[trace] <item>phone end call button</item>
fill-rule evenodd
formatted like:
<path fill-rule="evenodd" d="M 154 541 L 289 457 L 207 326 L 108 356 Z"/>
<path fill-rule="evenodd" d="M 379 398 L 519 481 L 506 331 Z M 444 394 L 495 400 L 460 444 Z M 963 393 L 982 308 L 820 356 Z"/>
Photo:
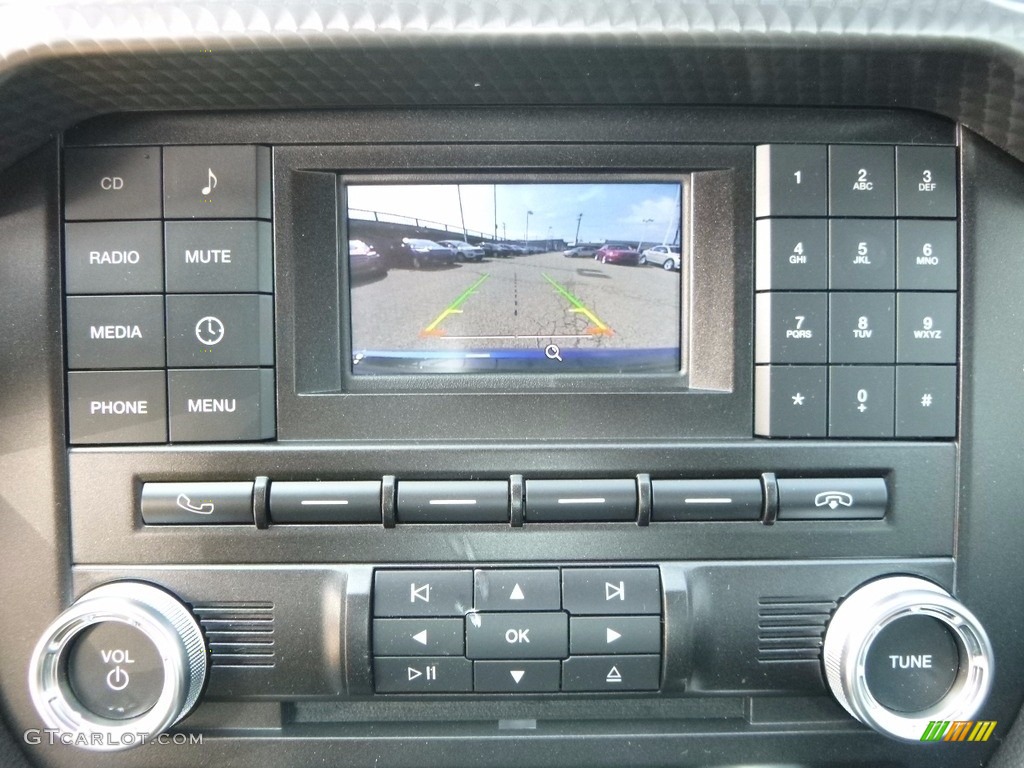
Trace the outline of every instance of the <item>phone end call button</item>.
<path fill-rule="evenodd" d="M 884 519 L 887 510 L 888 496 L 886 483 L 883 478 L 859 478 L 785 479 L 777 479 L 779 497 L 778 520 L 845 520 Z"/>
<path fill-rule="evenodd" d="M 254 482 L 244 482 L 154 483 L 148 482 L 143 485 L 141 500 L 141 511 L 143 522 L 148 525 L 237 524 L 254 525 L 253 492 Z"/>

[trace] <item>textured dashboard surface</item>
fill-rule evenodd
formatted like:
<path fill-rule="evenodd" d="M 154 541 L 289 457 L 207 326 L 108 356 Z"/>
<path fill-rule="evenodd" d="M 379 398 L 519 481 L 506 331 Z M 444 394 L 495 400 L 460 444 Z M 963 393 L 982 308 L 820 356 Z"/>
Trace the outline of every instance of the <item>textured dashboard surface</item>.
<path fill-rule="evenodd" d="M 0 164 L 5 165 L 65 127 L 97 114 L 133 110 L 331 108 L 378 106 L 556 104 L 736 104 L 910 107 L 954 118 L 1015 155 L 1024 159 L 1024 4 L 1009 0 L 830 0 L 708 0 L 704 2 L 591 2 L 564 0 L 332 3 L 270 2 L 29 2 L 0 5 Z"/>

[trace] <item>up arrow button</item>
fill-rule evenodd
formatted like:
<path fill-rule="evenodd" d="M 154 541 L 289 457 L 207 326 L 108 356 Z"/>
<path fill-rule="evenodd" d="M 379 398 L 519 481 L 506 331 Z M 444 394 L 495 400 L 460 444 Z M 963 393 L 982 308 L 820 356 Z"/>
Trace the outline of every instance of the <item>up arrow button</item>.
<path fill-rule="evenodd" d="M 552 611 L 561 609 L 559 573 L 556 569 L 478 569 L 474 575 L 474 610 L 487 612 L 498 611 Z"/>

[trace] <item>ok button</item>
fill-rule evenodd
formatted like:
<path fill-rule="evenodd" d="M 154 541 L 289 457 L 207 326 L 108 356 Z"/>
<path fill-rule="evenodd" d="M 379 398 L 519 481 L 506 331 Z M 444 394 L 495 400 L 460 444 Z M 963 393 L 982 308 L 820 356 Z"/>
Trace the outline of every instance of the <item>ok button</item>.
<path fill-rule="evenodd" d="M 568 616 L 562 612 L 484 613 L 470 613 L 466 617 L 466 656 L 471 659 L 562 659 L 568 655 Z"/>

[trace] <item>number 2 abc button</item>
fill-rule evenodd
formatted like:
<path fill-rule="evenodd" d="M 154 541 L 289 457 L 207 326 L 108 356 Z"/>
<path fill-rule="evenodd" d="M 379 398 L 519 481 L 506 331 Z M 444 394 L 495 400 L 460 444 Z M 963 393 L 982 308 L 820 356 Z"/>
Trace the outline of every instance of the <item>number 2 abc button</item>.
<path fill-rule="evenodd" d="M 755 355 L 757 364 L 773 363 L 778 364 L 822 364 L 827 362 L 827 297 L 825 293 L 777 292 L 758 294 L 756 298 L 756 328 Z"/>
<path fill-rule="evenodd" d="M 519 613 L 471 613 L 466 618 L 466 656 L 472 659 L 562 659 L 568 655 L 568 616 L 562 612 L 523 612 Z"/>
<path fill-rule="evenodd" d="M 213 367 L 253 367 L 274 365 L 273 335 L 273 296 L 259 294 L 187 294 L 166 296 L 167 324 L 167 365 L 172 368 Z"/>
<path fill-rule="evenodd" d="M 473 605 L 473 572 L 469 570 L 380 570 L 375 573 L 374 594 L 374 617 L 462 616 L 470 611 Z"/>

